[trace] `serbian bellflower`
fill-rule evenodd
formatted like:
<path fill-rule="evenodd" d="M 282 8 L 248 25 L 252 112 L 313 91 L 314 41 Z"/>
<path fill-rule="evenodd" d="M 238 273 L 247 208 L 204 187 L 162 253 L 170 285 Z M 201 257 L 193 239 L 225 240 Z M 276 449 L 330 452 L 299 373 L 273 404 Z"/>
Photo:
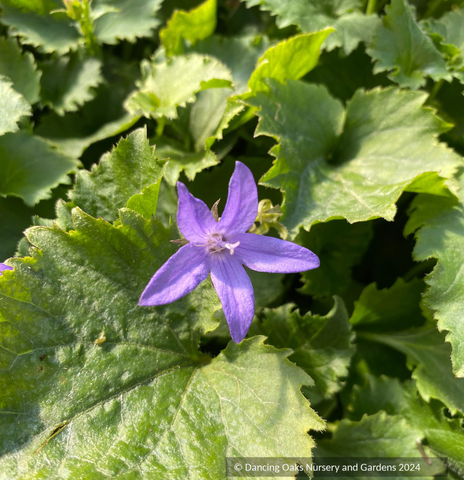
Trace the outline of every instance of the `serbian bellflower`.
<path fill-rule="evenodd" d="M 2 275 L 2 273 L 1 272 L 5 270 L 13 270 L 13 268 L 5 264 L 1 263 L 0 264 L 0 275 Z"/>
<path fill-rule="evenodd" d="M 220 299 L 232 338 L 237 343 L 241 342 L 247 333 L 254 315 L 254 296 L 252 284 L 243 266 L 259 272 L 282 273 L 295 273 L 317 268 L 320 263 L 318 257 L 309 250 L 290 242 L 247 232 L 255 221 L 258 209 L 258 199 L 257 188 L 251 171 L 242 163 L 237 161 L 229 186 L 227 202 L 222 216 L 218 222 L 204 202 L 192 196 L 182 182 L 177 183 L 179 201 L 177 218 L 178 226 L 182 234 L 189 243 L 181 247 L 154 275 L 142 294 L 139 302 L 140 306 L 156 306 L 171 303 L 192 291 L 211 274 L 211 279 Z"/>

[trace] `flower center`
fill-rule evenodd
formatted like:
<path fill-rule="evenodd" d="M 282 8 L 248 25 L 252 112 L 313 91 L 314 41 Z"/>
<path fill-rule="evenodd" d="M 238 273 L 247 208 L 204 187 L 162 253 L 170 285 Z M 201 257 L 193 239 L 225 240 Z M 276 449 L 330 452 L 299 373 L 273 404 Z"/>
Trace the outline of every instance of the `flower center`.
<path fill-rule="evenodd" d="M 234 251 L 240 244 L 240 242 L 231 243 L 224 241 L 222 234 L 218 233 L 213 233 L 208 236 L 206 245 L 205 246 L 209 249 L 210 253 L 214 253 L 219 252 L 225 249 L 229 249 L 230 255 L 234 255 Z"/>

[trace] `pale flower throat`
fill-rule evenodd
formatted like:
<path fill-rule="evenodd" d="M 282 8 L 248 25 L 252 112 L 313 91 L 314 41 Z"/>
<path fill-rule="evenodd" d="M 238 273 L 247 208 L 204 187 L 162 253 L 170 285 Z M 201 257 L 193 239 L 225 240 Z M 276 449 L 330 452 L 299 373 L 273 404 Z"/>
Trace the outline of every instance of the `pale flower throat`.
<path fill-rule="evenodd" d="M 205 246 L 209 249 L 210 253 L 216 253 L 224 250 L 225 249 L 229 249 L 230 255 L 234 255 L 234 251 L 241 243 L 238 241 L 234 243 L 225 242 L 222 234 L 218 233 L 213 233 L 207 236 L 207 243 L 202 245 L 196 245 L 199 246 Z"/>

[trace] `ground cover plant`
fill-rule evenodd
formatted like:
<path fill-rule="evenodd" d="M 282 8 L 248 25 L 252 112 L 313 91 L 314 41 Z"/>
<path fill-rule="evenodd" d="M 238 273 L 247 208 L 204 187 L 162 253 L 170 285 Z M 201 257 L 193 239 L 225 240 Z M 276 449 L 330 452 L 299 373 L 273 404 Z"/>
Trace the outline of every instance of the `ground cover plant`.
<path fill-rule="evenodd" d="M 226 457 L 299 458 L 308 461 L 331 457 L 438 459 L 420 478 L 464 479 L 464 0 L 92 0 L 0 0 L 0 475 L 0 479 L 226 479 Z M 220 276 L 211 264 L 216 254 L 231 264 Z M 189 271 L 187 264 L 203 248 L 210 250 Z M 216 218 L 223 230 L 206 233 Z M 178 291 L 172 275 L 183 277 Z M 178 268 L 171 263 L 186 252 Z"/>

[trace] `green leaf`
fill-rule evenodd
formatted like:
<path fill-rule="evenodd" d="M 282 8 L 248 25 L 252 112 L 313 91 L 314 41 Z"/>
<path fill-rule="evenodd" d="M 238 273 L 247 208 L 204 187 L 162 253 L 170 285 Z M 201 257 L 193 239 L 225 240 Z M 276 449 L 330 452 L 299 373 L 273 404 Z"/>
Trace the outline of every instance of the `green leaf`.
<path fill-rule="evenodd" d="M 0 138 L 0 196 L 12 195 L 22 198 L 28 206 L 32 206 L 43 199 L 50 198 L 51 189 L 61 184 L 70 184 L 68 174 L 74 172 L 79 164 L 77 160 L 63 155 L 55 151 L 49 143 L 43 139 L 25 132 L 8 133 Z"/>
<path fill-rule="evenodd" d="M 31 107 L 24 97 L 13 89 L 11 81 L 8 78 L 0 76 L 0 135 L 9 132 L 16 132 L 18 128 L 17 124 L 23 116 L 28 116 L 32 115 L 32 111 Z"/>
<path fill-rule="evenodd" d="M 322 267 L 311 271 L 303 272 L 302 277 L 304 285 L 299 291 L 305 294 L 320 296 L 329 296 L 340 294 L 351 283 L 351 268 L 357 264 L 366 250 L 372 236 L 372 227 L 371 223 L 364 222 L 351 225 L 344 221 L 332 221 L 327 223 L 314 225 L 309 233 L 301 230 L 295 241 L 317 254 L 321 261 Z"/>
<path fill-rule="evenodd" d="M 42 89 L 41 99 L 43 104 L 49 106 L 56 111 L 60 116 L 66 112 L 77 111 L 80 106 L 92 99 L 96 95 L 94 90 L 103 80 L 101 70 L 102 64 L 98 59 L 90 57 L 82 58 L 77 55 L 67 57 L 63 57 L 43 62 L 40 66 L 43 72 L 42 83 L 41 81 Z"/>
<path fill-rule="evenodd" d="M 61 55 L 77 48 L 81 40 L 78 30 L 73 25 L 70 19 L 63 13 L 50 14 L 51 10 L 59 9 L 63 5 L 59 2 L 54 2 L 41 10 L 35 11 L 30 1 L 26 6 L 25 1 L 18 5 L 21 9 L 6 4 L 2 4 L 3 14 L 0 21 L 11 28 L 11 34 L 19 37 L 21 43 L 34 46 L 44 53 L 49 53 L 56 52 Z"/>
<path fill-rule="evenodd" d="M 425 278 L 426 282 L 429 286 L 425 296 L 425 304 L 432 309 L 440 331 L 445 330 L 449 332 L 446 337 L 447 341 L 451 343 L 453 348 L 452 358 L 455 375 L 459 377 L 464 377 L 464 327 L 462 321 L 464 309 L 463 293 L 464 289 L 464 281 L 462 267 L 464 260 L 463 248 L 464 244 L 464 222 L 463 218 L 464 206 L 464 197 L 462 190 L 464 183 L 464 176 L 461 172 L 459 179 L 460 186 L 458 206 L 452 199 L 442 200 L 438 199 L 432 209 L 429 205 L 435 200 L 424 196 L 417 199 L 416 208 L 410 219 L 409 227 L 424 225 L 416 234 L 417 242 L 413 252 L 414 259 L 419 262 L 431 258 L 438 258 L 438 263 L 432 273 Z"/>
<path fill-rule="evenodd" d="M 154 148 L 149 145 L 146 134 L 146 129 L 141 128 L 130 134 L 126 139 L 122 139 L 112 151 L 103 156 L 98 166 L 94 166 L 91 171 L 82 170 L 77 174 L 75 188 L 68 194 L 72 201 L 89 215 L 101 217 L 108 221 L 115 221 L 118 216 L 118 209 L 123 207 L 132 196 L 141 192 L 143 188 L 159 182 L 164 172 L 165 161 L 158 160 L 154 152 Z"/>
<path fill-rule="evenodd" d="M 435 37 L 439 48 L 447 59 L 447 68 L 454 73 L 454 75 L 462 81 L 464 80 L 464 74 L 462 70 L 464 67 L 464 33 L 462 27 L 464 19 L 464 9 L 454 10 L 444 14 L 440 19 L 436 20 L 432 19 L 426 22 L 425 26 L 431 34 L 433 39 Z"/>
<path fill-rule="evenodd" d="M 220 304 L 209 280 L 189 295 L 170 305 L 155 308 L 137 307 L 137 299 L 150 277 L 176 249 L 168 240 L 175 234 L 153 219 L 148 220 L 128 209 L 120 210 L 120 227 L 93 219 L 76 208 L 73 213 L 75 232 L 66 233 L 57 228 L 36 227 L 28 231 L 28 238 L 36 247 L 32 258 L 13 261 L 15 272 L 9 272 L 0 279 L 2 337 L 1 406 L 10 413 L 0 416 L 3 445 L 2 471 L 12 478 L 53 475 L 64 468 L 71 476 L 122 476 L 161 477 L 175 470 L 180 478 L 204 478 L 207 472 L 217 478 L 224 477 L 224 457 L 234 455 L 310 456 L 314 443 L 307 433 L 309 429 L 320 429 L 325 426 L 301 394 L 300 386 L 312 380 L 285 358 L 292 352 L 262 345 L 264 338 L 253 338 L 238 345 L 232 344 L 213 360 L 197 351 L 200 333 L 216 327 L 213 312 Z M 259 442 L 249 443 L 249 437 L 260 438 Z"/>
<path fill-rule="evenodd" d="M 387 345 L 407 355 L 410 367 L 413 371 L 412 376 L 417 382 L 417 387 L 423 399 L 428 402 L 433 398 L 440 400 L 453 412 L 464 412 L 464 379 L 454 377 L 450 360 L 451 348 L 450 344 L 445 342 L 445 337 L 434 328 L 421 329 L 392 334 L 363 333 L 361 337 Z"/>
<path fill-rule="evenodd" d="M 420 303 L 425 286 L 424 282 L 418 279 L 414 279 L 407 284 L 399 277 L 392 287 L 378 290 L 375 283 L 370 284 L 364 289 L 355 305 L 354 311 L 350 319 L 351 324 L 358 330 L 390 331 L 399 330 L 422 325 L 424 321 L 420 307 Z"/>
<path fill-rule="evenodd" d="M 196 174 L 205 169 L 218 164 L 219 162 L 217 158 L 211 150 L 207 150 L 198 152 L 188 152 L 174 146 L 165 145 L 157 148 L 157 154 L 160 158 L 169 159 L 166 169 L 165 177 L 170 185 L 175 186 L 181 172 L 183 171 L 189 180 L 194 180 Z"/>
<path fill-rule="evenodd" d="M 13 82 L 13 86 L 16 91 L 23 95 L 29 104 L 34 104 L 39 100 L 40 82 L 41 73 L 37 70 L 37 66 L 32 54 L 28 52 L 22 53 L 21 49 L 16 40 L 12 38 L 6 38 L 0 37 L 0 75 L 6 76 Z"/>
<path fill-rule="evenodd" d="M 462 471 L 464 464 L 462 460 L 464 456 L 464 435 L 460 419 L 449 420 L 443 413 L 442 405 L 437 402 L 428 404 L 421 399 L 415 386 L 415 382 L 409 381 L 402 384 L 397 380 L 383 376 L 377 378 L 371 375 L 367 375 L 367 383 L 362 387 L 355 385 L 352 392 L 352 402 L 349 408 L 355 418 L 359 418 L 365 413 L 372 415 L 383 409 L 390 415 L 400 415 L 408 422 L 412 429 L 421 431 L 422 437 L 426 439 L 428 445 L 436 455 L 446 458 L 448 463 Z"/>
<path fill-rule="evenodd" d="M 141 65 L 142 71 L 142 79 L 138 84 L 139 90 L 130 96 L 126 104 L 129 111 L 135 114 L 140 112 L 145 116 L 177 118 L 177 107 L 195 101 L 195 93 L 210 88 L 232 87 L 232 76 L 230 71 L 221 63 L 215 59 L 197 54 L 191 54 L 187 56 L 178 56 L 159 63 L 155 61 L 143 61 Z"/>
<path fill-rule="evenodd" d="M 123 106 L 123 102 L 132 89 L 130 85 L 128 86 L 112 80 L 110 85 L 101 85 L 97 90 L 95 98 L 87 103 L 76 113 L 67 113 L 63 117 L 54 112 L 43 116 L 35 132 L 51 141 L 61 151 L 67 155 L 80 157 L 85 149 L 95 142 L 117 135 L 129 129 L 140 118 L 127 112 Z"/>
<path fill-rule="evenodd" d="M 160 21 L 155 15 L 161 5 L 162 0 L 94 0 L 92 6 L 94 10 L 104 9 L 108 9 L 108 12 L 96 19 L 94 23 L 94 34 L 99 42 L 109 44 L 115 44 L 122 40 L 133 42 L 138 38 L 143 37 L 151 37 L 155 28 L 159 26 Z"/>
<path fill-rule="evenodd" d="M 404 189 L 427 192 L 435 185 L 430 182 L 413 182 L 425 172 L 439 172 L 447 187 L 456 192 L 457 186 L 452 177 L 462 162 L 460 157 L 444 145 L 437 142 L 437 136 L 449 127 L 428 109 L 421 106 L 427 96 L 421 92 L 401 91 L 393 88 L 356 93 L 345 110 L 340 102 L 331 97 L 324 87 L 290 81 L 285 85 L 269 80 L 271 91 L 249 99 L 247 103 L 258 108 L 257 114 L 261 119 L 255 134 L 271 136 L 280 143 L 270 151 L 277 159 L 271 169 L 260 181 L 264 185 L 279 189 L 284 193 L 283 222 L 292 236 L 296 235 L 301 226 L 308 230 L 315 223 L 344 217 L 351 223 L 382 217 L 390 221 L 394 218 L 396 210 L 395 203 Z"/>
<path fill-rule="evenodd" d="M 292 348 L 294 352 L 289 358 L 312 377 L 316 386 L 303 388 L 305 395 L 310 399 L 311 403 L 318 403 L 331 397 L 343 387 L 343 380 L 348 374 L 348 369 L 354 350 L 352 343 L 354 336 L 351 331 L 346 310 L 340 298 L 334 296 L 335 302 L 333 307 L 327 316 L 313 315 L 309 312 L 302 317 L 294 305 L 289 304 L 273 309 L 265 309 L 263 322 L 253 322 L 249 335 L 261 334 L 267 336 L 269 343 L 279 348 L 284 346 Z"/>
<path fill-rule="evenodd" d="M 282 82 L 287 79 L 298 80 L 315 67 L 318 61 L 320 53 L 320 48 L 324 41 L 334 30 L 329 28 L 316 33 L 299 35 L 283 41 L 274 46 L 269 48 L 260 58 L 257 65 L 248 82 L 249 90 L 254 93 L 262 91 L 268 91 L 269 88 L 263 79 L 271 78 Z"/>
<path fill-rule="evenodd" d="M 384 412 L 380 412 L 374 415 L 364 416 L 358 423 L 344 418 L 337 426 L 330 440 L 322 440 L 318 442 L 318 447 L 315 451 L 316 461 L 318 456 L 363 457 L 388 457 L 395 458 L 420 457 L 416 442 L 420 435 L 420 431 L 414 429 L 400 416 L 389 416 Z"/>
<path fill-rule="evenodd" d="M 14 255 L 18 243 L 23 235 L 23 231 L 32 224 L 33 210 L 25 205 L 21 199 L 12 197 L 4 198 L 0 198 L 0 259 L 4 260 Z"/>
<path fill-rule="evenodd" d="M 217 9 L 216 0 L 206 0 L 205 2 L 188 12 L 181 10 L 175 10 L 165 29 L 160 31 L 160 39 L 168 55 L 183 53 L 182 39 L 188 40 L 192 44 L 198 41 L 206 38 L 213 34 L 216 27 L 216 11 Z"/>
<path fill-rule="evenodd" d="M 378 15 L 364 15 L 360 10 L 364 3 L 359 0 L 326 0 L 322 2 L 315 0 L 245 0 L 248 7 L 259 5 L 262 10 L 268 11 L 277 16 L 276 22 L 280 29 L 292 25 L 298 26 L 302 32 L 311 33 L 329 27 L 334 27 L 335 31 L 329 38 L 324 47 L 330 50 L 342 46 L 347 55 L 356 48 L 361 40 L 368 43 L 372 39 L 375 28 L 379 21 Z"/>
<path fill-rule="evenodd" d="M 377 30 L 374 42 L 367 51 L 376 61 L 374 72 L 394 70 L 388 77 L 403 87 L 417 89 L 425 84 L 427 75 L 434 80 L 451 78 L 446 69 L 445 61 L 434 45 L 431 39 L 421 29 L 415 20 L 412 8 L 405 0 L 392 0 L 391 4 L 386 7 L 386 14 Z"/>

